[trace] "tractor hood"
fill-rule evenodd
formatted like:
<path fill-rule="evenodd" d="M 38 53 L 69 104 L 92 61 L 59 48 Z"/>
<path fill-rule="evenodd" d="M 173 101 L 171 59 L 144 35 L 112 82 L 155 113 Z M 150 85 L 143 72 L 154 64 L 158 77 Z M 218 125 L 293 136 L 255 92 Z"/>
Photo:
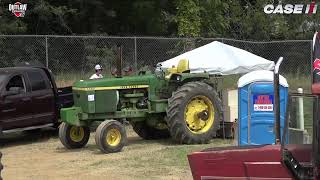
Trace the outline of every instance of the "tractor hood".
<path fill-rule="evenodd" d="M 139 88 L 147 88 L 151 83 L 156 81 L 157 77 L 153 75 L 141 75 L 139 76 L 130 76 L 118 78 L 106 78 L 91 80 L 81 80 L 75 83 L 74 82 L 73 88 L 74 90 L 86 88 L 95 88 L 91 90 L 95 90 L 101 88 L 105 88 L 102 90 L 107 90 L 108 88 L 117 89 Z"/>
<path fill-rule="evenodd" d="M 117 111 L 117 107 L 119 102 L 120 96 L 120 90 L 147 89 L 150 94 L 149 98 L 152 99 L 154 98 L 155 91 L 157 87 L 161 87 L 161 83 L 158 78 L 154 75 L 141 75 L 137 76 L 128 76 L 120 78 L 106 78 L 91 80 L 81 80 L 75 83 L 72 88 L 74 96 L 74 105 L 73 109 L 65 109 L 65 111 L 61 111 L 62 113 L 62 118 L 66 121 L 71 124 L 77 125 L 81 124 L 79 119 L 87 119 L 90 117 L 85 114 L 102 113 L 112 113 Z M 76 115 L 82 112 L 82 116 L 78 118 Z M 108 106 L 105 105 L 106 101 L 108 102 Z"/>

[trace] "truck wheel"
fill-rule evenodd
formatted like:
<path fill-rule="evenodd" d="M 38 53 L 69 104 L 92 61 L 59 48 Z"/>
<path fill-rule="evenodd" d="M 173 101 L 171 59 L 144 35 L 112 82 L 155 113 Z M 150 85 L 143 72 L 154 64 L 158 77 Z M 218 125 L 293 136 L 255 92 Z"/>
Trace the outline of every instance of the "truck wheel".
<path fill-rule="evenodd" d="M 2 180 L 1 176 L 1 172 L 3 168 L 2 162 L 1 164 L 2 153 L 0 151 L 0 180 Z"/>
<path fill-rule="evenodd" d="M 89 139 L 90 135 L 90 131 L 88 127 L 82 127 L 70 125 L 63 122 L 60 126 L 59 129 L 59 138 L 62 143 L 66 148 L 71 149 L 80 148 L 84 147 L 87 143 Z"/>
<path fill-rule="evenodd" d="M 169 129 L 171 135 L 174 140 L 180 143 L 187 144 L 200 144 L 209 142 L 215 135 L 220 122 L 222 109 L 221 101 L 216 91 L 212 87 L 205 83 L 201 82 L 189 82 L 180 87 L 177 91 L 173 93 L 172 97 L 168 99 L 167 118 L 167 122 Z"/>
<path fill-rule="evenodd" d="M 124 146 L 126 145 L 127 137 L 125 128 L 120 122 L 113 120 L 106 120 L 100 124 L 96 130 L 95 139 L 96 143 L 101 151 L 104 153 L 112 153 L 121 151 Z"/>
<path fill-rule="evenodd" d="M 170 133 L 169 133 L 168 129 L 157 129 L 153 127 L 148 126 L 145 121 L 141 122 L 131 122 L 133 129 L 140 137 L 146 140 L 161 139 L 169 138 L 170 137 Z"/>

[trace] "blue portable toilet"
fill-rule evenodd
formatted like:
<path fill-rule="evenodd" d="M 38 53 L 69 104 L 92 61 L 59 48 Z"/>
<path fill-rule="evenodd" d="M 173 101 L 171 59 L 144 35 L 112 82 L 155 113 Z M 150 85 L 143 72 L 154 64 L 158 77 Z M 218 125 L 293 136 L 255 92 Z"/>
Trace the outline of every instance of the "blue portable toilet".
<path fill-rule="evenodd" d="M 238 143 L 240 146 L 245 145 L 274 144 L 275 140 L 275 134 L 274 123 L 275 119 L 274 114 L 274 92 L 273 79 L 274 75 L 272 71 L 261 70 L 248 73 L 242 76 L 238 81 L 238 97 L 239 107 L 238 111 L 239 115 L 238 120 Z M 280 86 L 280 123 L 281 137 L 284 127 L 287 102 L 288 94 L 288 84 L 285 78 L 281 74 L 279 78 Z"/>

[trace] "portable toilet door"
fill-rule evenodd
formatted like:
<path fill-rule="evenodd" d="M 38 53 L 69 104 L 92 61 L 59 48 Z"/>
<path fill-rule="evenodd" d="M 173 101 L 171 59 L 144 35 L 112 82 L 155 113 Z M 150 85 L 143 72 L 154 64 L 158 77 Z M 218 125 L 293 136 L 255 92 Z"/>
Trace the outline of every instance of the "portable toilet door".
<path fill-rule="evenodd" d="M 238 82 L 239 94 L 239 108 L 238 141 L 239 145 L 251 145 L 270 144 L 274 144 L 275 140 L 275 131 L 274 124 L 275 120 L 274 115 L 274 96 L 273 75 L 273 71 L 260 70 L 251 72 L 241 77 Z M 285 119 L 286 109 L 288 94 L 288 84 L 286 80 L 283 76 L 280 76 L 280 121 L 281 135 L 284 127 Z"/>

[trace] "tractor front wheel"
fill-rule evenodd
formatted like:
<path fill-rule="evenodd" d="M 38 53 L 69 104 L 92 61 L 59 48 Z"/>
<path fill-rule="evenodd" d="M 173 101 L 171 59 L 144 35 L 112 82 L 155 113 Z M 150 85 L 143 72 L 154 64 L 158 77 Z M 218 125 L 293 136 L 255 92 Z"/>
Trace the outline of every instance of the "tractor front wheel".
<path fill-rule="evenodd" d="M 95 141 L 99 148 L 103 153 L 112 153 L 121 151 L 122 149 L 126 144 L 127 139 L 125 127 L 119 122 L 114 120 L 106 120 L 100 124 L 96 130 L 95 139 Z"/>
<path fill-rule="evenodd" d="M 62 123 L 59 128 L 59 138 L 62 143 L 66 148 L 71 149 L 80 148 L 84 147 L 87 143 L 89 139 L 90 135 L 90 129 L 87 127 L 83 127 L 70 125 L 65 123 Z"/>
<path fill-rule="evenodd" d="M 167 123 L 169 127 L 170 134 L 174 140 L 180 143 L 187 144 L 200 144 L 209 142 L 215 135 L 220 122 L 222 109 L 221 101 L 216 91 L 212 87 L 205 83 L 201 82 L 189 82 L 180 87 L 177 91 L 173 93 L 172 97 L 168 99 L 167 119 Z"/>

